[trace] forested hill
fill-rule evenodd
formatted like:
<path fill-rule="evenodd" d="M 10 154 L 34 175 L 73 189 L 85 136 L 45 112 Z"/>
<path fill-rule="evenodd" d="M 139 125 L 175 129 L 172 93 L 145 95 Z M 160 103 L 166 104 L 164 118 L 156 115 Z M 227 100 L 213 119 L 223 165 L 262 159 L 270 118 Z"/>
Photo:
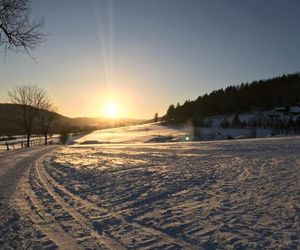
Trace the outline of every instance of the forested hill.
<path fill-rule="evenodd" d="M 123 126 L 131 124 L 138 124 L 144 120 L 133 119 L 127 118 L 120 118 L 112 120 L 108 118 L 81 117 L 76 118 L 72 118 L 56 113 L 53 115 L 55 116 L 53 124 L 50 128 L 50 133 L 58 133 L 66 129 L 70 132 L 74 133 L 77 132 L 89 132 L 92 130 L 105 128 L 119 126 Z M 0 103 L 0 135 L 15 135 L 24 134 L 24 132 L 19 125 L 12 121 L 12 116 L 16 108 L 16 104 Z M 41 132 L 35 127 L 33 127 L 33 134 L 38 134 Z"/>
<path fill-rule="evenodd" d="M 224 89 L 217 90 L 199 97 L 193 101 L 188 100 L 182 105 L 177 104 L 177 106 L 171 105 L 162 120 L 171 121 L 177 123 L 182 123 L 191 118 L 195 123 L 199 122 L 204 118 L 209 116 L 220 115 L 245 113 L 262 110 L 269 110 L 274 107 L 283 106 L 291 106 L 300 103 L 300 73 L 296 73 L 281 76 L 266 80 L 255 81 L 251 83 L 245 83 L 235 86 L 230 86 Z"/>

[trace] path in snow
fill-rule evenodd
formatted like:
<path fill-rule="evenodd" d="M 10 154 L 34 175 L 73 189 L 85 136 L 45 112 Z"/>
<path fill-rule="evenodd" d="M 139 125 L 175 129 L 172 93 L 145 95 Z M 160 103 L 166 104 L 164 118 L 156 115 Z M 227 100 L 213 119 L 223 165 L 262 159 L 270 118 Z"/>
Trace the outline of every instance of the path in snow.
<path fill-rule="evenodd" d="M 27 248 L 31 247 L 33 242 L 38 242 L 46 246 L 55 246 L 54 242 L 41 231 L 32 220 L 23 214 L 19 206 L 24 200 L 23 193 L 20 192 L 19 185 L 27 180 L 28 176 L 28 172 L 34 161 L 48 152 L 57 147 L 54 146 L 29 148 L 21 150 L 11 151 L 0 155 L 0 219 L 1 223 L 0 228 L 0 248 L 2 249 L 6 247 L 9 249 Z"/>

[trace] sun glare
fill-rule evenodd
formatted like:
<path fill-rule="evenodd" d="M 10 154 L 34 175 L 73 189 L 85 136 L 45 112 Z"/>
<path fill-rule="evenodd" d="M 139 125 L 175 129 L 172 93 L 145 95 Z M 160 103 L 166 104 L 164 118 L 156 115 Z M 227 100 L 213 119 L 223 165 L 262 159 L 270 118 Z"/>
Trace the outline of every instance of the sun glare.
<path fill-rule="evenodd" d="M 105 115 L 106 117 L 113 118 L 117 117 L 118 112 L 118 108 L 116 103 L 112 102 L 110 102 L 106 104 L 105 107 L 105 111 L 104 109 Z"/>

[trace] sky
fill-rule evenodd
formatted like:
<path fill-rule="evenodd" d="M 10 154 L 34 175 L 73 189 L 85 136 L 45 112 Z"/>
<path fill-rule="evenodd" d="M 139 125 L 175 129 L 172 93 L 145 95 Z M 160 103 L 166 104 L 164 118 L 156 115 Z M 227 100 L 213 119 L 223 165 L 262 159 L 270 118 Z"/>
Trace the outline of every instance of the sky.
<path fill-rule="evenodd" d="M 53 0 L 49 1 L 31 0 L 32 16 L 45 18 L 45 26 L 43 30 L 46 34 L 46 40 L 30 53 L 37 59 L 35 61 L 25 54 L 9 52 L 4 59 L 4 53 L 0 54 L 0 102 L 8 102 L 7 91 L 13 86 L 21 84 L 36 84 L 47 91 L 57 106 L 59 113 L 72 117 L 85 116 L 95 116 L 100 117 L 105 115 L 104 106 L 114 105 L 118 107 L 118 117 L 152 118 L 157 111 L 159 115 L 164 115 L 170 104 L 182 103 L 187 99 L 192 100 L 210 91 L 228 86 L 295 72 L 300 70 L 300 14 L 300 0 L 294 0 L 243 0 L 74 0 Z"/>

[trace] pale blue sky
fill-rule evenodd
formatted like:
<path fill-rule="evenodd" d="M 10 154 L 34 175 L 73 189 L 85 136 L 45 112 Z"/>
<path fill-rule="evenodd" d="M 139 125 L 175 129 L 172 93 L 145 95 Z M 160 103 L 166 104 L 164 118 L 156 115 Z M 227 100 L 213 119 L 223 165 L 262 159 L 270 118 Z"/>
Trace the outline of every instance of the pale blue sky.
<path fill-rule="evenodd" d="M 296 0 L 253 0 L 249 1 L 233 0 L 111 0 L 53 0 L 49 1 L 31 0 L 34 16 L 42 16 L 46 18 L 45 31 L 47 35 L 46 41 L 33 51 L 32 55 L 37 58 L 37 63 L 24 54 L 7 53 L 6 60 L 0 60 L 0 102 L 5 102 L 8 89 L 14 85 L 24 83 L 35 83 L 46 89 L 59 107 L 60 113 L 71 116 L 99 116 L 103 114 L 102 107 L 106 102 L 113 101 L 118 103 L 121 116 L 128 116 L 140 118 L 151 118 L 156 111 L 163 115 L 170 104 L 192 99 L 207 92 L 229 85 L 299 71 L 300 67 L 300 14 L 300 1 Z"/>

